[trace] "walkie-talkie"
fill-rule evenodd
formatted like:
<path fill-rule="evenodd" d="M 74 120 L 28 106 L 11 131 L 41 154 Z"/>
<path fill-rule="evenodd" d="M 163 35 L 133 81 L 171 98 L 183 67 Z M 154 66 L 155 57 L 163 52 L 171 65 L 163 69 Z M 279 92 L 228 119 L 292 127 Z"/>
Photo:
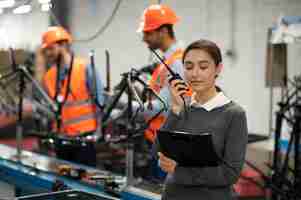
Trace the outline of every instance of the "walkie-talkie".
<path fill-rule="evenodd" d="M 166 68 L 172 77 L 169 80 L 169 84 L 171 84 L 171 82 L 177 79 L 180 80 L 184 81 L 184 80 L 180 75 L 180 74 L 177 73 L 173 71 L 170 67 L 163 59 L 154 49 L 150 48 L 150 49 L 159 60 Z M 186 108 L 186 104 L 185 100 L 184 95 L 181 95 L 181 97 L 183 101 L 184 104 L 184 108 L 185 116 L 187 112 Z M 188 85 L 184 82 L 185 86 L 187 87 Z M 182 84 L 181 82 L 180 84 Z"/>

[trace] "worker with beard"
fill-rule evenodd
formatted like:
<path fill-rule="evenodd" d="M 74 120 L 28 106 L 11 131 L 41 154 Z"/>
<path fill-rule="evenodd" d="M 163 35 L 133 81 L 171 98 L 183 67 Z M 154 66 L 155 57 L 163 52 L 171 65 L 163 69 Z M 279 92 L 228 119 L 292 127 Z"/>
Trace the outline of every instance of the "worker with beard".
<path fill-rule="evenodd" d="M 72 37 L 64 28 L 56 26 L 57 27 L 50 27 L 43 35 L 41 48 L 48 62 L 52 64 L 50 68 L 46 73 L 43 79 L 43 84 L 49 96 L 57 103 L 58 107 L 57 119 L 52 124 L 52 131 L 62 135 L 66 138 L 70 139 L 75 138 L 80 138 L 84 141 L 84 145 L 74 144 L 71 140 L 59 139 L 55 146 L 57 157 L 62 159 L 92 166 L 96 166 L 96 156 L 95 141 L 100 135 L 101 126 L 100 121 L 100 114 L 103 107 L 103 88 L 99 74 L 92 69 L 91 65 L 87 64 L 85 60 L 75 56 L 71 50 Z"/>
<path fill-rule="evenodd" d="M 179 18 L 173 10 L 169 7 L 165 5 L 160 4 L 154 4 L 145 9 L 142 16 L 142 20 L 139 28 L 137 32 L 143 32 L 143 40 L 147 45 L 149 49 L 162 51 L 164 61 L 173 71 L 181 76 L 183 75 L 183 66 L 181 61 L 183 54 L 183 50 L 180 46 L 176 39 L 174 30 L 173 26 L 179 21 Z M 168 88 L 168 80 L 170 75 L 168 71 L 165 66 L 161 63 L 154 68 L 151 78 L 148 83 L 149 83 L 150 88 L 154 90 L 166 103 L 169 108 L 170 94 Z M 145 138 L 152 143 L 154 142 L 156 136 L 156 132 L 162 125 L 166 119 L 166 113 L 163 113 L 155 118 L 150 124 L 148 128 L 145 132 Z M 150 119 L 153 114 L 159 112 L 162 108 L 162 103 L 158 100 L 154 98 L 149 98 L 149 108 L 152 112 L 147 113 L 147 118 Z"/>

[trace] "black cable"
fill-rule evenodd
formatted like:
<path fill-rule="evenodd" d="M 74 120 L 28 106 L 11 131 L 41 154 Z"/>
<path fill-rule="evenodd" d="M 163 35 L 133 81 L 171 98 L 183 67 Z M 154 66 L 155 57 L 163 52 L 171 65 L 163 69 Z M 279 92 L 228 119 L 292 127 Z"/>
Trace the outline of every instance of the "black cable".
<path fill-rule="evenodd" d="M 61 24 L 56 16 L 52 10 L 51 8 L 49 11 L 50 15 L 50 19 L 52 19 L 54 23 L 55 24 L 59 26 L 62 26 L 62 24 Z"/>
<path fill-rule="evenodd" d="M 58 106 L 57 117 L 57 130 L 59 131 L 61 124 L 61 119 L 62 109 L 67 100 L 68 97 L 71 91 L 71 79 L 73 66 L 74 58 L 74 54 L 72 51 L 71 55 L 71 59 L 69 68 L 68 72 L 67 81 L 67 90 L 63 98 L 61 103 L 59 99 L 58 101 L 58 96 L 60 92 L 61 88 L 60 71 L 61 60 L 62 58 L 60 54 L 58 61 L 57 62 L 57 69 L 56 86 L 55 97 L 54 99 Z"/>
<path fill-rule="evenodd" d="M 100 36 L 100 35 L 104 33 L 104 32 L 109 26 L 112 22 L 117 13 L 117 12 L 119 9 L 120 5 L 122 1 L 123 0 L 118 0 L 118 1 L 115 6 L 112 13 L 108 19 L 104 24 L 102 27 L 100 27 L 98 31 L 94 34 L 93 35 L 86 38 L 78 39 L 74 39 L 74 42 L 89 42 L 95 39 Z"/>
<path fill-rule="evenodd" d="M 74 55 L 75 54 L 71 53 L 71 59 L 68 73 L 68 77 L 66 78 L 68 78 L 67 85 L 67 90 L 65 94 L 64 101 L 62 103 L 63 106 L 65 104 L 70 93 L 72 93 L 71 86 L 72 72 L 74 60 Z"/>
<path fill-rule="evenodd" d="M 109 26 L 112 22 L 116 15 L 122 1 L 123 0 L 118 0 L 118 1 L 115 6 L 112 12 L 112 13 L 108 19 L 104 24 L 104 25 L 100 27 L 98 31 L 92 35 L 86 38 L 82 38 L 78 39 L 74 38 L 73 42 L 75 43 L 78 42 L 90 42 L 98 37 L 105 32 L 105 31 Z M 59 26 L 63 26 L 62 25 L 60 22 L 57 17 L 51 9 L 48 11 L 50 12 L 50 16 L 54 21 L 55 24 Z"/>
<path fill-rule="evenodd" d="M 61 66 L 60 68 L 62 58 L 60 57 L 62 57 L 60 53 L 58 56 L 58 59 L 56 61 L 56 65 L 57 69 L 56 74 L 56 82 L 55 89 L 56 87 L 55 92 L 54 99 L 56 102 L 57 104 L 57 98 L 59 94 L 61 86 L 59 77 L 60 77 L 60 70 Z"/>

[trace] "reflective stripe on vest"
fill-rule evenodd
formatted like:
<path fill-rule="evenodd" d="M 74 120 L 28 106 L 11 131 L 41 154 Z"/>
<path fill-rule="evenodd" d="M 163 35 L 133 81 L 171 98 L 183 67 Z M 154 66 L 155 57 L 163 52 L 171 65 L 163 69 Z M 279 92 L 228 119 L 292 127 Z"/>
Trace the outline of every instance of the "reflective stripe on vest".
<path fill-rule="evenodd" d="M 92 100 L 86 99 L 88 100 L 81 100 L 69 102 L 67 102 L 63 105 L 66 107 L 79 106 L 86 106 L 94 104 L 90 101 Z"/>
<path fill-rule="evenodd" d="M 68 125 L 80 123 L 82 121 L 93 119 L 95 119 L 96 115 L 96 113 L 89 113 L 91 114 L 83 115 L 82 115 L 78 117 L 70 119 L 63 121 L 63 122 L 65 126 Z"/>

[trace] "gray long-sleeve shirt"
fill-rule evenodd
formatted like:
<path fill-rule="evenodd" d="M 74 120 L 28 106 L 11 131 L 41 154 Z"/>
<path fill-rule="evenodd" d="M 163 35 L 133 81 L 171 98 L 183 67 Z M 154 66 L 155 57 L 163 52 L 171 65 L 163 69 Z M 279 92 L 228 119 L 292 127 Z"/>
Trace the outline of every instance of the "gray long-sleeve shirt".
<path fill-rule="evenodd" d="M 215 108 L 213 110 L 209 111 L 203 108 L 190 106 L 187 114 L 187 118 L 185 118 L 183 112 L 176 116 L 174 113 L 170 112 L 166 122 L 162 128 L 172 130 L 194 132 L 194 133 L 209 132 L 213 134 L 213 142 L 216 151 L 227 164 L 221 164 L 217 167 L 189 168 L 177 166 L 174 173 L 167 175 L 165 192 L 162 199 L 201 199 L 221 200 L 219 199 L 233 199 L 232 190 L 232 186 L 237 180 L 240 174 L 244 161 L 247 142 L 247 125 L 245 112 L 240 106 L 233 102 L 231 102 L 221 107 Z M 200 149 L 200 152 L 196 152 L 194 156 L 205 156 Z M 160 150 L 160 145 L 157 140 L 156 144 L 158 152 Z"/>

